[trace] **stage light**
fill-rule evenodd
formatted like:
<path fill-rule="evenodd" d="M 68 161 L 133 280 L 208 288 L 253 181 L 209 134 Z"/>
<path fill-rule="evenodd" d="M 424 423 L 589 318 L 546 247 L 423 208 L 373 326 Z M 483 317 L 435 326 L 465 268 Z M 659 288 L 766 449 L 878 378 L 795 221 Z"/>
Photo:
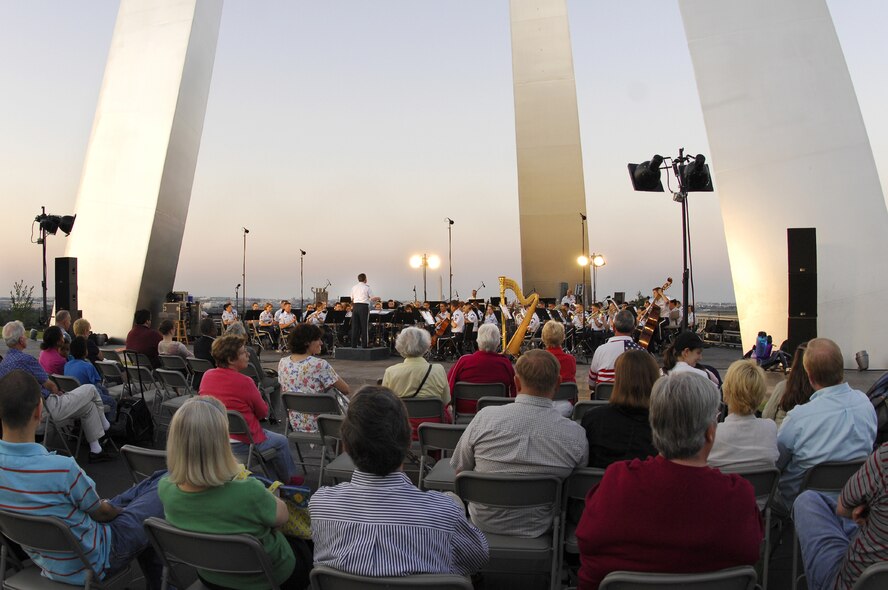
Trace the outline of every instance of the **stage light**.
<path fill-rule="evenodd" d="M 680 173 L 682 177 L 682 186 L 686 192 L 712 192 L 713 188 L 708 165 L 705 164 L 705 156 L 701 154 L 697 154 L 694 161 L 684 166 L 680 166 Z"/>
<path fill-rule="evenodd" d="M 428 257 L 427 262 L 430 269 L 436 269 L 440 267 L 441 262 L 440 258 L 436 255 L 432 255 Z"/>
<path fill-rule="evenodd" d="M 415 255 L 410 258 L 409 263 L 412 268 L 419 268 L 421 267 L 423 263 L 423 259 L 420 255 Z"/>
<path fill-rule="evenodd" d="M 659 168 L 663 161 L 663 157 L 659 155 L 654 155 L 651 159 L 640 164 L 628 164 L 629 171 L 634 190 L 638 191 L 659 192 L 664 192 L 663 186 L 660 177 L 660 170 Z"/>

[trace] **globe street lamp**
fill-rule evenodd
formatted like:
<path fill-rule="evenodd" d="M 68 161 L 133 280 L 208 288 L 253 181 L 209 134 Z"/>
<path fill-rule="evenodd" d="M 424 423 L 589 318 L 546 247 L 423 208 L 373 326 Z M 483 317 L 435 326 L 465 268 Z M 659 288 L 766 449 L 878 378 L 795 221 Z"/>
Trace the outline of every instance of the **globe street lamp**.
<path fill-rule="evenodd" d="M 437 269 L 440 265 L 440 258 L 436 255 L 431 255 L 423 254 L 421 255 L 415 255 L 411 257 L 409 263 L 412 268 L 422 268 L 423 274 L 423 285 L 424 301 L 428 301 L 427 294 L 427 268 Z"/>
<path fill-rule="evenodd" d="M 607 264 L 603 255 L 599 254 L 592 254 L 590 262 L 593 268 L 593 303 L 597 301 L 597 269 Z"/>

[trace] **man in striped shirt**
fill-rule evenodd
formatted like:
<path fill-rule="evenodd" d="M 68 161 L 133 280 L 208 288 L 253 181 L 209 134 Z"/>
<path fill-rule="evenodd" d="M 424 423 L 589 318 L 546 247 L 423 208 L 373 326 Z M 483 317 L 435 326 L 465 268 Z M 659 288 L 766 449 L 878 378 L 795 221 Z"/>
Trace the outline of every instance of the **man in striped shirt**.
<path fill-rule="evenodd" d="M 463 505 L 438 492 L 418 490 L 402 471 L 402 465 L 411 442 L 411 430 L 406 410 L 400 399 L 388 388 L 371 386 L 363 388 L 353 397 L 341 429 L 344 446 L 357 467 L 350 482 L 333 487 L 322 487 L 311 497 L 310 506 L 315 563 L 358 575 L 376 577 L 432 573 L 469 575 L 479 570 L 488 560 L 488 544 L 483 534 L 465 518 Z"/>
<path fill-rule="evenodd" d="M 615 315 L 614 322 L 614 328 L 615 336 L 608 339 L 606 343 L 597 348 L 590 363 L 588 381 L 590 390 L 594 391 L 598 383 L 614 383 L 614 369 L 617 358 L 627 350 L 641 348 L 633 339 L 631 335 L 635 327 L 635 317 L 627 310 L 622 310 Z"/>
<path fill-rule="evenodd" d="M 888 443 L 884 443 L 876 450 L 844 487 L 837 501 L 824 493 L 808 490 L 798 496 L 793 507 L 793 516 L 802 552 L 808 586 L 811 590 L 830 589 L 850 589 L 862 573 L 868 566 L 888 560 Z"/>
<path fill-rule="evenodd" d="M 0 509 L 40 516 L 56 516 L 67 524 L 76 538 L 80 539 L 83 552 L 97 578 L 101 579 L 121 569 L 138 556 L 149 588 L 159 587 L 161 565 L 150 548 L 141 522 L 149 516 L 163 516 L 163 508 L 155 491 L 161 471 L 110 501 L 100 499 L 93 482 L 80 468 L 73 458 L 56 455 L 34 442 L 43 404 L 40 386 L 33 376 L 21 370 L 15 370 L 0 379 L 0 419 L 3 435 L 0 445 Z M 49 579 L 74 585 L 84 585 L 86 578 L 87 567 L 72 552 L 27 552 Z"/>

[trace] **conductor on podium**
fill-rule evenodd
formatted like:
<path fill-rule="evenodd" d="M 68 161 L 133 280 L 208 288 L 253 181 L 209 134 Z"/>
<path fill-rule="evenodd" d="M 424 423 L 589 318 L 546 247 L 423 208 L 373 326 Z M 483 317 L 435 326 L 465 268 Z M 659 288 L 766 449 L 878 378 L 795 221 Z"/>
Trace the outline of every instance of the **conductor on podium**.
<path fill-rule="evenodd" d="M 380 301 L 379 296 L 374 296 L 371 289 L 367 283 L 366 274 L 362 273 L 358 275 L 358 282 L 351 290 L 352 309 L 351 328 L 351 345 L 356 348 L 359 347 L 366 348 L 368 340 L 368 321 L 369 317 L 370 303 L 376 301 Z"/>

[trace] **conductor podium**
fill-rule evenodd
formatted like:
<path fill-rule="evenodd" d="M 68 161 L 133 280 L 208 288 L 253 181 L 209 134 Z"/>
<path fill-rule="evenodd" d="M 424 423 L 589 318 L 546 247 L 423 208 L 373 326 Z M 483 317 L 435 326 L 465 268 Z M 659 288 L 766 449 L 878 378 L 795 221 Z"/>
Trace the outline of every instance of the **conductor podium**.
<path fill-rule="evenodd" d="M 334 353 L 334 358 L 337 360 L 374 361 L 387 360 L 390 356 L 389 348 L 385 347 L 359 348 L 345 347 L 336 347 Z"/>

